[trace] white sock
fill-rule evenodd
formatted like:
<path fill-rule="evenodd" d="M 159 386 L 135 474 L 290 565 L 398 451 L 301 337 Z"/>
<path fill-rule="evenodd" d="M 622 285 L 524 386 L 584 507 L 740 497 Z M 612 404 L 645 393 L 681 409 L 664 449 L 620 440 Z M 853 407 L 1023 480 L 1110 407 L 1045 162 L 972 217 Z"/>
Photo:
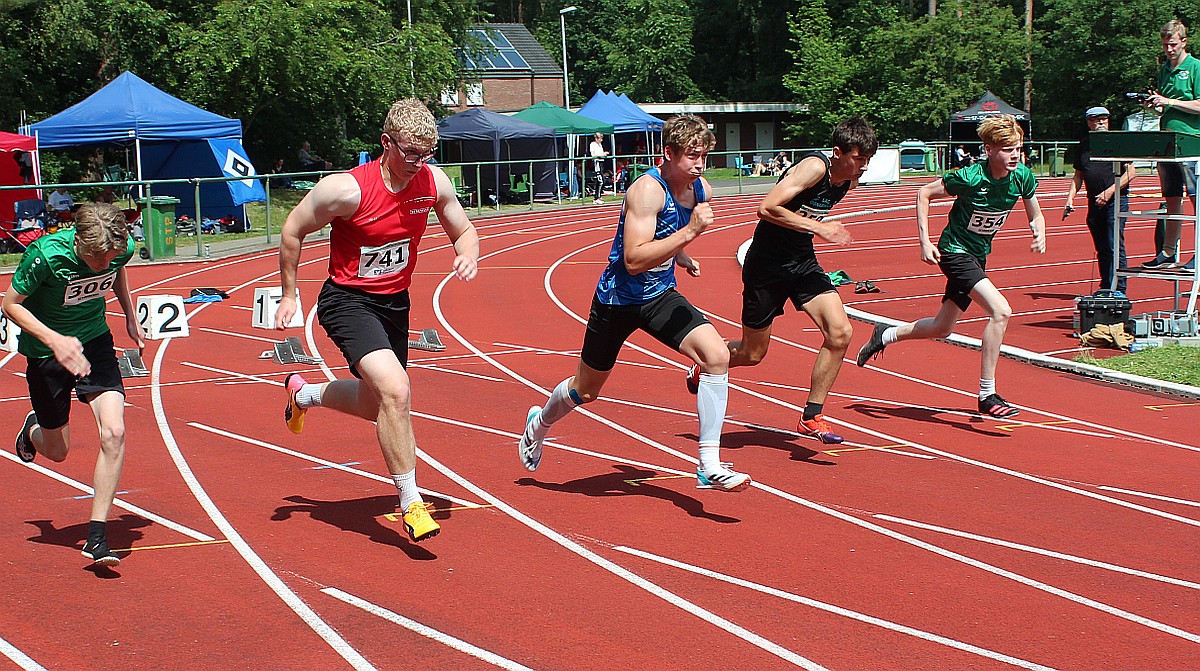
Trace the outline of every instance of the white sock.
<path fill-rule="evenodd" d="M 980 378 L 979 383 L 979 399 L 982 400 L 995 393 L 996 393 L 996 384 L 994 379 L 986 379 Z"/>
<path fill-rule="evenodd" d="M 306 384 L 296 393 L 296 402 L 302 408 L 316 407 L 322 405 L 322 394 L 325 384 Z"/>
<path fill-rule="evenodd" d="M 411 503 L 423 501 L 416 484 L 415 477 L 415 469 L 403 474 L 392 474 L 391 476 L 397 487 L 399 493 L 401 513 L 406 512 Z"/>
<path fill-rule="evenodd" d="M 721 434 L 727 408 L 728 386 L 728 374 L 719 374 L 700 373 L 697 397 L 697 405 L 699 421 L 699 445 L 703 447 L 715 447 L 720 445 Z"/>
<path fill-rule="evenodd" d="M 897 339 L 898 327 L 892 327 L 886 328 L 882 335 L 882 341 L 884 345 L 888 345 L 896 343 L 899 340 Z"/>
<path fill-rule="evenodd" d="M 700 468 L 705 473 L 712 473 L 720 469 L 720 447 L 699 447 Z"/>
<path fill-rule="evenodd" d="M 544 438 L 551 425 L 566 416 L 572 410 L 579 405 L 575 400 L 579 396 L 572 397 L 572 391 L 570 385 L 571 378 L 567 378 L 557 385 L 550 396 L 539 417 L 534 428 L 535 432 L 539 437 Z"/>

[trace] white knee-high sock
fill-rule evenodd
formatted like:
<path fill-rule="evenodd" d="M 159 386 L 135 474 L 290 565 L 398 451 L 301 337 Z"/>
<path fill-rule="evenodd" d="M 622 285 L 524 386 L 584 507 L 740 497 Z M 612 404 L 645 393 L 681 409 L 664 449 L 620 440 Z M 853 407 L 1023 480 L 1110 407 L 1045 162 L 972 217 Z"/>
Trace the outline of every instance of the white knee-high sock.
<path fill-rule="evenodd" d="M 573 395 L 570 385 L 571 377 L 560 382 L 553 391 L 543 409 L 536 423 L 534 430 L 539 438 L 544 438 L 551 425 L 564 417 L 579 405 L 577 393 Z"/>
<path fill-rule="evenodd" d="M 697 396 L 697 407 L 699 419 L 699 447 L 719 447 L 723 425 L 727 408 L 728 386 L 728 374 L 719 374 L 700 373 L 699 386 Z"/>

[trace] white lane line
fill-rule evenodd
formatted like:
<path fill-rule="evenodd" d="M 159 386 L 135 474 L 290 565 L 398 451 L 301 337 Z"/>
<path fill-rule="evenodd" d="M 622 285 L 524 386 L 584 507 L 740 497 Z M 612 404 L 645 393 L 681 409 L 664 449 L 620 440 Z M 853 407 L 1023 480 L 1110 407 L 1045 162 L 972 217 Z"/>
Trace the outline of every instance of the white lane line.
<path fill-rule="evenodd" d="M 47 671 L 46 669 L 20 650 L 2 638 L 0 638 L 0 653 L 7 657 L 25 671 Z"/>
<path fill-rule="evenodd" d="M 1097 488 L 1107 491 L 1152 499 L 1194 507 L 1200 507 L 1200 502 L 1161 495 L 1107 486 L 1100 486 Z"/>
<path fill-rule="evenodd" d="M 1036 671 L 1055 671 L 1051 668 L 991 650 L 859 612 L 711 570 L 626 546 L 611 546 L 614 550 L 717 580 L 773 596 L 809 607 L 889 630 L 1007 664 Z"/>
<path fill-rule="evenodd" d="M 214 541 L 213 537 L 151 512 L 117 497 L 113 502 L 114 506 L 123 509 L 198 541 Z M 37 463 L 23 463 L 13 454 L 6 451 L 0 452 L 0 456 L 22 466 L 27 467 L 53 479 L 85 493 L 89 496 L 94 496 L 94 489 L 90 486 L 45 467 Z"/>
<path fill-rule="evenodd" d="M 403 627 L 413 632 L 442 644 L 479 660 L 509 671 L 534 671 L 532 669 L 487 650 L 471 644 L 360 598 L 333 587 L 328 587 L 320 590 L 324 593 L 376 616 Z"/>
<path fill-rule="evenodd" d="M 1197 590 L 1200 590 L 1200 583 L 1193 582 L 1104 562 L 1036 547 L 971 533 L 885 514 L 874 514 L 873 518 L 962 538 L 999 546 L 1071 562 L 1158 581 Z"/>
<path fill-rule="evenodd" d="M 751 486 L 810 509 L 942 556 L 1101 611 L 1195 642 L 1200 642 L 1199 636 L 1031 579 L 928 543 L 767 485 L 760 481 L 754 481 Z M 877 431 L 839 421 L 835 423 L 896 443 L 901 443 L 944 457 L 1059 489 L 1197 526 L 1199 522 L 1103 496 L 975 460 L 896 438 Z M 435 294 L 434 308 L 440 322 L 456 340 L 519 382 L 545 395 L 549 392 L 486 355 L 455 330 L 442 312 L 439 300 L 441 291 L 447 280 L 443 280 Z M 546 293 L 566 314 L 581 322 L 585 321 L 559 300 L 550 286 L 550 277 L 561 262 L 587 249 L 599 246 L 602 242 L 583 247 L 562 257 L 547 269 L 543 282 Z M 640 442 L 696 464 L 695 459 L 659 444 L 620 426 L 621 431 Z M 799 407 L 745 388 L 730 385 L 748 394 L 799 412 Z M 681 369 L 685 366 L 627 342 L 629 347 Z M 494 252 L 499 255 L 523 245 Z M 616 425 L 607 419 L 597 418 L 606 425 Z"/>
<path fill-rule="evenodd" d="M 353 468 L 345 464 L 341 464 L 259 440 L 196 422 L 188 422 L 187 426 L 248 444 L 264 448 L 317 464 L 323 468 L 341 471 L 394 486 L 394 481 L 390 478 Z M 461 506 L 472 508 L 483 507 L 479 504 L 432 490 L 420 488 L 422 493 L 444 499 Z"/>
<path fill-rule="evenodd" d="M 163 442 L 178 471 L 195 498 L 224 536 L 266 585 L 339 655 L 358 671 L 375 670 L 373 666 L 305 603 L 253 550 L 224 515 L 199 482 L 176 442 L 166 414 L 160 388 L 157 383 L 161 378 L 161 365 L 173 338 L 166 338 L 161 344 L 155 354 L 151 376 L 153 409 Z M 213 304 L 202 304 L 197 312 Z M 238 287 L 248 286 L 252 281 Z"/>
<path fill-rule="evenodd" d="M 200 327 L 195 330 L 205 332 L 251 340 L 272 343 L 280 342 L 276 339 L 249 334 L 223 330 L 207 327 Z"/>

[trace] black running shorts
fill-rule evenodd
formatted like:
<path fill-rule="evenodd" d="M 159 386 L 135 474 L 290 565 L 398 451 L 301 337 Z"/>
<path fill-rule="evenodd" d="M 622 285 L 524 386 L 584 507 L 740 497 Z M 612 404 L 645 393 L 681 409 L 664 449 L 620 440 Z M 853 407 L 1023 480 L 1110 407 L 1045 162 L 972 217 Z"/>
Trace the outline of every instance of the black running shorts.
<path fill-rule="evenodd" d="M 802 272 L 783 272 L 759 267 L 758 263 L 747 262 L 742 271 L 743 286 L 742 323 L 746 328 L 761 329 L 770 325 L 775 318 L 784 314 L 784 304 L 790 300 L 796 310 L 803 310 L 803 305 L 822 294 L 836 291 L 835 287 L 819 264 L 813 262 L 805 265 Z"/>
<path fill-rule="evenodd" d="M 39 426 L 48 429 L 56 429 L 68 424 L 70 410 L 70 393 L 73 388 L 81 402 L 89 403 L 92 398 L 105 391 L 118 391 L 124 396 L 125 392 L 114 348 L 114 340 L 111 332 L 106 332 L 83 344 L 83 352 L 91 367 L 90 373 L 84 377 L 77 377 L 66 370 L 54 357 L 28 358 L 26 376 L 32 404 Z"/>
<path fill-rule="evenodd" d="M 408 357 L 410 300 L 407 290 L 394 294 L 372 294 L 353 288 L 340 286 L 327 279 L 319 293 L 317 305 L 317 320 L 333 342 L 341 351 L 354 376 L 362 378 L 355 366 L 366 354 L 383 349 L 392 349 L 403 366 L 407 366 Z"/>
<path fill-rule="evenodd" d="M 670 289 L 647 304 L 630 306 L 607 305 L 593 297 L 581 355 L 583 363 L 598 371 L 609 371 L 614 367 L 620 348 L 633 332 L 640 329 L 674 350 L 678 351 L 684 339 L 696 328 L 710 322 L 675 289 Z"/>
<path fill-rule="evenodd" d="M 971 304 L 972 300 L 969 295 L 974 286 L 987 277 L 985 271 L 986 258 L 982 260 L 970 254 L 954 253 L 942 253 L 939 265 L 943 273 L 947 278 L 947 282 L 943 302 L 951 301 L 961 310 L 965 312 Z"/>

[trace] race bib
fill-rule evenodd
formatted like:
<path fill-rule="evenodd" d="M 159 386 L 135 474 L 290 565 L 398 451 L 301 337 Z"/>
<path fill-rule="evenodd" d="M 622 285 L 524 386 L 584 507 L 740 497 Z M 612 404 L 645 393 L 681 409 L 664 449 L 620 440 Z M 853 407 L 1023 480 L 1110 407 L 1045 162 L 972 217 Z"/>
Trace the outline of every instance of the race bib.
<path fill-rule="evenodd" d="M 826 209 L 822 210 L 813 208 L 808 206 L 802 206 L 798 213 L 808 218 L 818 221 L 823 221 L 829 214 L 830 210 Z"/>
<path fill-rule="evenodd" d="M 367 278 L 373 278 L 397 273 L 405 269 L 409 263 L 409 248 L 411 239 L 404 239 L 375 247 L 361 247 L 358 271 L 358 277 Z"/>
<path fill-rule="evenodd" d="M 95 298 L 102 298 L 115 283 L 116 271 L 103 275 L 72 279 L 67 285 L 63 302 L 63 306 L 73 306 Z"/>
<path fill-rule="evenodd" d="M 662 272 L 670 270 L 673 266 L 675 262 L 675 258 L 673 256 L 656 267 L 651 269 L 647 272 Z"/>
<path fill-rule="evenodd" d="M 986 236 L 994 235 L 1003 225 L 1009 212 L 974 211 L 971 216 L 967 226 L 968 230 L 973 233 Z"/>

